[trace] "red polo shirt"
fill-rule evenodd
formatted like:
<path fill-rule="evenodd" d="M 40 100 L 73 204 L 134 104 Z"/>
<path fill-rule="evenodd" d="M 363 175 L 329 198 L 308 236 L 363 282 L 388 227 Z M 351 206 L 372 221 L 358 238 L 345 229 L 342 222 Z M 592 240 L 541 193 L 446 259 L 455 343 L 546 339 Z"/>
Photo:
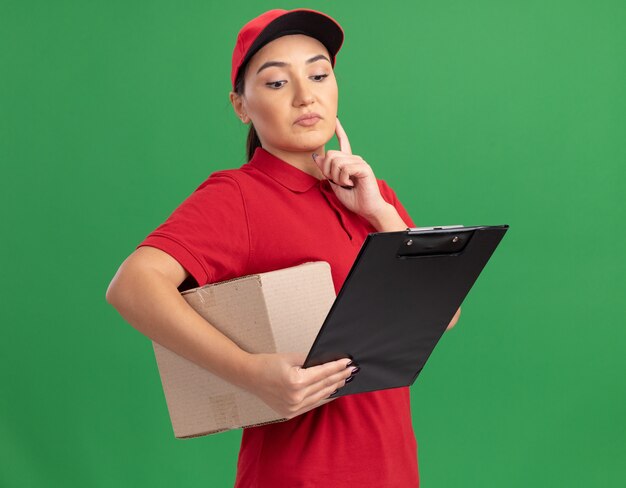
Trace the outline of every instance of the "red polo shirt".
<path fill-rule="evenodd" d="M 336 293 L 340 290 L 367 234 L 376 231 L 365 219 L 345 208 L 334 194 L 328 180 L 319 180 L 258 147 L 252 160 L 239 168 L 216 171 L 203 183 L 156 229 L 140 244 L 159 248 L 174 257 L 193 277 L 199 286 L 236 277 L 294 266 L 310 261 L 327 261 L 330 265 Z M 419 486 L 416 443 L 411 422 L 409 388 L 397 388 L 388 390 L 346 396 L 285 422 L 244 429 L 238 462 L 236 487 L 407 487 Z M 386 181 L 377 179 L 383 199 L 395 206 L 407 226 L 416 226 Z"/>

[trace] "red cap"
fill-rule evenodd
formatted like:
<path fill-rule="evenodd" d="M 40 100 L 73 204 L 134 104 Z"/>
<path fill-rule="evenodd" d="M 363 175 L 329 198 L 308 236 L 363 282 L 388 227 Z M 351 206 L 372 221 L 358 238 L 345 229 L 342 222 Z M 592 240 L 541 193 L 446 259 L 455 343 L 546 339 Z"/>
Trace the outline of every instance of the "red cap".
<path fill-rule="evenodd" d="M 290 10 L 277 9 L 268 11 L 253 19 L 243 26 L 238 35 L 232 58 L 232 64 L 231 79 L 233 90 L 235 90 L 235 82 L 239 69 L 259 50 L 267 43 L 281 36 L 292 34 L 304 34 L 317 39 L 327 48 L 331 57 L 331 65 L 335 66 L 335 56 L 343 44 L 344 34 L 340 25 L 332 18 L 318 11 L 307 9 L 298 9 Z"/>

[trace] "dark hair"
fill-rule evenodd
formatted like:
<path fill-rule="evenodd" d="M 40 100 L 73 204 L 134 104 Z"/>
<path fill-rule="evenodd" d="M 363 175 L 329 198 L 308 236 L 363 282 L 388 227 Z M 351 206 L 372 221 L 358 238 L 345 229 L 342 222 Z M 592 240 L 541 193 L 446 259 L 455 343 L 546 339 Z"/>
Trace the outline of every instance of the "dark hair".
<path fill-rule="evenodd" d="M 251 122 L 248 135 L 246 146 L 247 161 L 251 160 L 257 147 L 261 147 L 261 142 L 255 129 L 253 124 Z M 244 78 L 247 66 L 247 62 L 241 66 L 237 74 L 235 82 L 235 92 L 239 95 L 243 95 L 244 91 Z"/>

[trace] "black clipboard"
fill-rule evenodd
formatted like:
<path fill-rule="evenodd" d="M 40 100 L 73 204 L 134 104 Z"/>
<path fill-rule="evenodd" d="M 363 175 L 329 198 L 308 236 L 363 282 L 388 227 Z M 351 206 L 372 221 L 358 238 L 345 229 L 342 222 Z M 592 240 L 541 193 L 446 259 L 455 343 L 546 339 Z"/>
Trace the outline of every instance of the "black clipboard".
<path fill-rule="evenodd" d="M 422 228 L 409 228 L 405 231 L 369 233 L 308 354 L 303 367 L 309 367 L 349 356 L 361 369 L 354 379 L 343 387 L 332 397 L 412 385 L 418 376 L 439 340 L 506 232 L 509 225 L 494 226 L 449 226 Z"/>

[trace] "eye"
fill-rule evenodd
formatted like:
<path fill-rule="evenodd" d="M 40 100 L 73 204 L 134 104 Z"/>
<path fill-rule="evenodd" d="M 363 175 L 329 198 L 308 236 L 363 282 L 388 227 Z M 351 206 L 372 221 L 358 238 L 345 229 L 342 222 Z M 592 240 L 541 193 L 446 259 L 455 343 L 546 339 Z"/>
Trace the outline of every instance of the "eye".
<path fill-rule="evenodd" d="M 277 80 L 279 81 L 275 81 L 266 83 L 266 86 L 271 87 L 269 88 L 276 89 L 281 88 L 286 81 L 284 80 Z"/>
<path fill-rule="evenodd" d="M 321 81 L 325 78 L 329 76 L 328 74 L 321 74 L 319 75 L 313 75 L 311 78 L 315 79 L 315 81 Z"/>

